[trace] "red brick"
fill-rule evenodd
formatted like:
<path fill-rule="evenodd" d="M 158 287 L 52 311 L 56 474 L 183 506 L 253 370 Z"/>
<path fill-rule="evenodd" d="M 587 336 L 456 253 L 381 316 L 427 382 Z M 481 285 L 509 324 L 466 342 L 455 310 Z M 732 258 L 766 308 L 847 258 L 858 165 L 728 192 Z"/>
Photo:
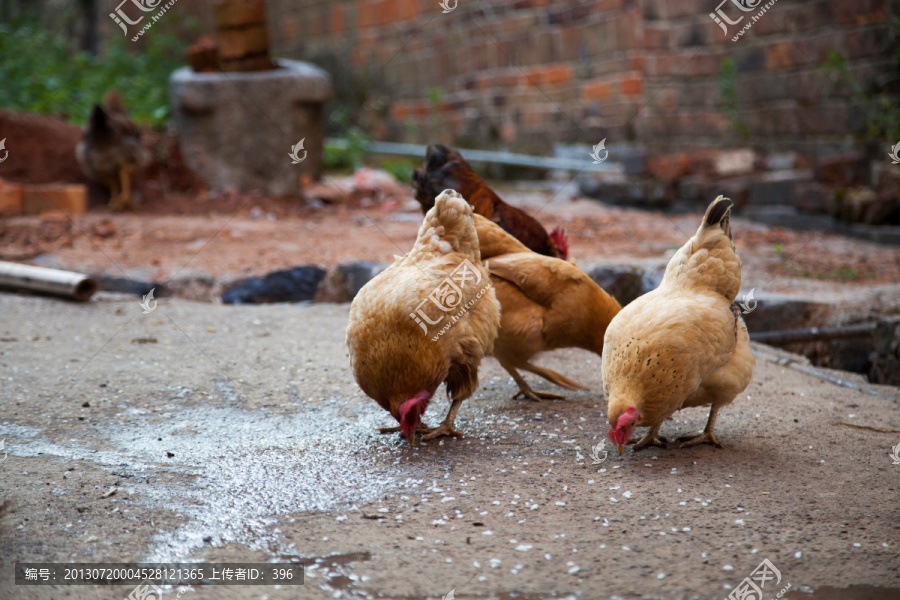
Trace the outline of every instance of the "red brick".
<path fill-rule="evenodd" d="M 225 0 L 227 1 L 215 3 L 214 8 L 215 21 L 218 27 L 240 27 L 255 24 L 264 24 L 266 21 L 265 0 Z"/>
<path fill-rule="evenodd" d="M 596 13 L 602 13 L 616 11 L 620 10 L 623 6 L 624 0 L 598 0 L 594 3 L 593 10 Z"/>
<path fill-rule="evenodd" d="M 591 81 L 582 85 L 582 98 L 586 101 L 603 101 L 610 97 L 611 89 L 610 83 L 605 81 Z"/>
<path fill-rule="evenodd" d="M 24 210 L 24 185 L 18 183 L 10 182 L 0 179 L 0 217 L 17 216 L 23 214 Z"/>
<path fill-rule="evenodd" d="M 568 83 L 572 80 L 572 67 L 569 65 L 557 65 L 544 70 L 542 78 L 543 82 L 550 85 L 560 85 Z"/>
<path fill-rule="evenodd" d="M 766 52 L 766 69 L 770 71 L 775 70 L 789 70 L 795 66 L 793 55 L 795 48 L 791 42 L 784 41 L 775 44 L 768 48 Z"/>
<path fill-rule="evenodd" d="M 646 23 L 643 30 L 644 49 L 668 49 L 670 41 L 670 28 L 667 24 Z"/>
<path fill-rule="evenodd" d="M 637 11 L 633 11 L 615 19 L 616 25 L 615 29 L 616 35 L 616 48 L 620 50 L 626 50 L 637 49 L 641 46 L 638 42 L 638 33 L 642 25 L 640 15 Z"/>
<path fill-rule="evenodd" d="M 690 170 L 690 161 L 687 154 L 681 152 L 681 154 L 661 156 L 647 157 L 646 163 L 648 171 L 656 179 L 667 182 L 675 181 L 689 174 Z"/>
<path fill-rule="evenodd" d="M 640 95 L 643 91 L 643 79 L 639 76 L 628 76 L 619 80 L 619 91 L 625 95 Z"/>
<path fill-rule="evenodd" d="M 49 211 L 59 211 L 69 214 L 77 214 L 84 213 L 87 209 L 87 189 L 85 185 L 75 184 L 42 184 L 38 185 L 26 185 L 24 189 L 23 204 L 23 214 L 38 214 Z"/>
<path fill-rule="evenodd" d="M 345 32 L 345 18 L 344 7 L 340 5 L 336 5 L 331 8 L 330 23 L 330 30 L 332 34 L 339 35 Z"/>
<path fill-rule="evenodd" d="M 268 33 L 266 27 L 253 26 L 242 29 L 218 31 L 218 40 L 219 56 L 224 61 L 246 57 L 267 54 L 269 46 Z"/>
<path fill-rule="evenodd" d="M 837 0 L 835 3 L 835 11 L 839 25 L 846 27 L 870 24 L 879 22 L 883 22 L 887 20 L 885 0 Z"/>
<path fill-rule="evenodd" d="M 391 107 L 390 112 L 393 119 L 397 121 L 405 121 L 411 114 L 410 108 L 408 104 L 404 102 L 395 102 Z"/>
<path fill-rule="evenodd" d="M 419 12 L 419 4 L 418 0 L 399 0 L 399 18 L 402 20 L 410 20 L 416 18 Z"/>
<path fill-rule="evenodd" d="M 356 4 L 356 12 L 358 24 L 360 28 L 366 28 L 375 25 L 374 4 L 369 0 L 358 0 Z"/>
<path fill-rule="evenodd" d="M 298 18 L 294 16 L 286 16 L 288 15 L 282 17 L 282 27 L 281 25 L 283 39 L 296 39 L 299 35 L 299 30 L 300 22 Z"/>

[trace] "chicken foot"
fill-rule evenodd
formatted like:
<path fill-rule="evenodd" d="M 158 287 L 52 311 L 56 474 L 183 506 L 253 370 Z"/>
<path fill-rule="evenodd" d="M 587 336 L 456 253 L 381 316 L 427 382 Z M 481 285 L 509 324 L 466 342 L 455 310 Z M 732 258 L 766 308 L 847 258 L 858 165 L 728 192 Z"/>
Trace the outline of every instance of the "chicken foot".
<path fill-rule="evenodd" d="M 679 448 L 683 448 L 705 443 L 707 443 L 719 448 L 725 449 L 726 448 L 715 436 L 713 430 L 717 415 L 718 408 L 714 406 L 711 409 L 706 427 L 702 433 L 694 436 L 684 436 L 677 439 L 680 443 Z"/>
<path fill-rule="evenodd" d="M 110 202 L 110 207 L 115 211 L 126 210 L 132 208 L 131 195 L 131 167 L 127 166 L 123 166 L 119 169 L 117 186 L 119 191 L 112 196 Z"/>
<path fill-rule="evenodd" d="M 661 427 L 661 423 L 658 423 L 650 428 L 648 432 L 638 440 L 632 440 L 627 443 L 630 444 L 634 444 L 633 452 L 634 450 L 636 452 L 649 446 L 668 448 L 668 441 L 665 437 L 658 435 L 659 428 Z"/>
<path fill-rule="evenodd" d="M 458 437 L 463 437 L 463 434 L 452 427 L 457 413 L 462 402 L 462 399 L 453 399 L 447 415 L 441 425 L 433 429 L 422 437 L 422 442 L 439 437 L 445 436 Z"/>
<path fill-rule="evenodd" d="M 511 375 L 519 387 L 519 391 L 510 398 L 513 399 L 518 399 L 522 398 L 537 402 L 544 400 L 561 400 L 566 398 L 560 395 L 547 392 L 538 392 L 532 389 L 526 381 L 518 372 L 515 368 L 501 361 L 501 366 Z"/>
<path fill-rule="evenodd" d="M 398 425 L 393 427 L 386 427 L 376 428 L 377 432 L 382 434 L 395 433 L 401 432 L 401 429 Z M 428 427 L 423 423 L 420 423 L 416 429 L 416 433 L 420 433 L 425 434 L 430 432 L 433 429 Z"/>
<path fill-rule="evenodd" d="M 109 207 L 114 210 L 117 210 L 120 200 L 121 189 L 118 177 L 113 177 L 105 181 L 110 193 Z"/>
<path fill-rule="evenodd" d="M 586 390 L 590 388 L 559 373 L 552 370 L 535 365 L 531 363 L 525 363 L 522 368 L 528 371 L 538 375 L 559 386 L 571 390 Z"/>

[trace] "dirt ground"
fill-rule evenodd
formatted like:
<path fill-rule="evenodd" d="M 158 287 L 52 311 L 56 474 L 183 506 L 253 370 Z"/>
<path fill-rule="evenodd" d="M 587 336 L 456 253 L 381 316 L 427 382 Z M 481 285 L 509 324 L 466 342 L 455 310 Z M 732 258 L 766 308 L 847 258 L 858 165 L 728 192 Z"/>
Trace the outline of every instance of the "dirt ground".
<path fill-rule="evenodd" d="M 397 437 L 376 434 L 374 428 L 392 419 L 359 391 L 351 375 L 344 345 L 347 305 L 225 306 L 164 299 L 147 315 L 133 298 L 102 294 L 86 304 L 8 294 L 0 295 L 0 439 L 5 439 L 0 475 L 0 599 L 126 598 L 132 587 L 18 586 L 12 582 L 13 561 L 300 561 L 309 566 L 303 587 L 194 587 L 184 598 L 440 598 L 455 590 L 455 598 L 672 598 L 723 599 L 766 558 L 781 572 L 780 584 L 764 587 L 767 599 L 790 583 L 789 598 L 899 599 L 900 469 L 888 456 L 900 434 L 845 427 L 844 423 L 900 431 L 896 401 L 835 385 L 780 365 L 763 349 L 750 388 L 720 415 L 716 433 L 730 448 L 654 449 L 593 462 L 590 449 L 603 439 L 606 428 L 598 357 L 582 351 L 560 351 L 541 357 L 541 362 L 591 386 L 561 402 L 511 401 L 515 386 L 492 358 L 485 361 L 480 391 L 463 405 L 457 423 L 466 438 L 409 446 Z M 706 412 L 692 408 L 664 426 L 662 434 L 702 429 Z M 444 401 L 434 401 L 425 419 L 432 423 L 443 417 Z"/>
<path fill-rule="evenodd" d="M 143 206 L 133 214 L 112 214 L 102 206 L 68 220 L 60 215 L 45 217 L 17 217 L 0 221 L 0 260 L 32 261 L 41 255 L 48 265 L 163 282 L 180 273 L 200 272 L 214 277 L 257 274 L 304 264 L 328 267 L 344 261 L 369 260 L 386 263 L 411 248 L 422 217 L 418 204 L 411 197 L 386 203 L 375 202 L 318 206 L 305 204 L 302 199 L 273 198 L 199 192 L 195 195 L 176 194 Z M 584 268 L 602 264 L 645 264 L 664 267 L 672 251 L 697 229 L 699 213 L 671 214 L 608 206 L 576 195 L 564 184 L 533 183 L 520 186 L 498 186 L 504 198 L 536 215 L 548 229 L 560 224 L 568 229 L 571 256 Z M 824 232 L 804 232 L 768 227 L 739 218 L 735 219 L 735 241 L 744 262 L 744 286 L 778 293 L 807 288 L 830 290 L 899 282 L 900 278 L 900 247 L 879 245 Z M 326 180 L 346 189 L 346 179 L 334 176 Z"/>
<path fill-rule="evenodd" d="M 416 445 L 373 431 L 392 422 L 353 382 L 344 345 L 347 305 L 226 306 L 163 298 L 149 315 L 130 297 L 102 293 L 86 304 L 0 293 L 0 569 L 0 599 L 125 599 L 134 586 L 24 586 L 13 583 L 14 561 L 129 562 L 142 561 L 299 562 L 307 566 L 305 586 L 165 588 L 165 596 L 203 599 L 416 598 L 509 599 L 721 599 L 729 595 L 766 558 L 782 575 L 764 588 L 769 599 L 789 585 L 786 598 L 891 600 L 900 598 L 898 567 L 900 467 L 888 455 L 900 441 L 900 414 L 895 400 L 836 385 L 789 368 L 761 347 L 753 383 L 720 417 L 716 432 L 730 449 L 705 447 L 590 457 L 607 430 L 597 355 L 561 350 L 538 360 L 591 386 L 558 402 L 513 401 L 514 383 L 492 358 L 485 361 L 478 393 L 464 404 L 456 423 L 466 438 Z M 413 200 L 333 204 L 205 192 L 167 165 L 138 188 L 145 201 L 133 214 L 111 214 L 102 205 L 81 216 L 17 217 L 0 221 L 0 258 L 157 281 L 193 271 L 224 278 L 313 263 L 325 267 L 356 260 L 387 262 L 410 248 L 422 216 Z M 735 241 L 744 261 L 744 288 L 858 302 L 884 314 L 900 309 L 900 250 L 827 234 L 770 228 L 734 218 Z M 561 183 L 498 187 L 503 197 L 535 213 L 546 226 L 565 225 L 578 265 L 627 264 L 662 265 L 696 228 L 699 214 L 672 215 L 611 207 L 578 198 Z M 702 429 L 706 411 L 691 408 L 663 427 L 670 435 Z M 51 160 L 40 173 L 24 161 L 16 166 L 23 180 L 63 179 Z M 443 417 L 444 402 L 433 401 L 425 420 L 433 424 Z M 900 391 L 864 385 L 896 398 Z M 9 126 L 36 126 L 11 119 Z"/>

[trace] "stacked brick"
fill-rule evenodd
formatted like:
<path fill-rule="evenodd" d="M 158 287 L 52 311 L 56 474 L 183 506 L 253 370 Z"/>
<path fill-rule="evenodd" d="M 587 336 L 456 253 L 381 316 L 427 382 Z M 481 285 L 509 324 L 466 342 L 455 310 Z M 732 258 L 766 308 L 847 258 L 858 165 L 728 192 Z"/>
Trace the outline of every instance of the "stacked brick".
<path fill-rule="evenodd" d="M 821 68 L 831 47 L 847 56 L 849 69 L 862 82 L 885 70 L 893 48 L 886 43 L 889 13 L 900 11 L 897 0 L 778 0 L 736 41 L 731 40 L 754 13 L 739 12 L 730 0 L 596 0 L 590 1 L 512 0 L 507 2 L 443 1 L 452 11 L 444 13 L 438 0 L 268 0 L 271 42 L 278 55 L 311 60 L 332 71 L 345 98 L 351 103 L 365 97 L 368 121 L 379 137 L 405 141 L 437 140 L 493 148 L 515 144 L 517 149 L 546 153 L 549 141 L 629 140 L 664 151 L 693 146 L 747 142 L 737 139 L 735 121 L 743 123 L 752 143 L 769 150 L 794 150 L 815 156 L 819 150 L 839 146 L 845 136 L 863 129 L 849 87 Z M 736 115 L 728 115 L 720 74 L 725 56 L 734 58 Z M 731 19 L 744 18 L 725 32 L 709 15 L 721 7 Z"/>

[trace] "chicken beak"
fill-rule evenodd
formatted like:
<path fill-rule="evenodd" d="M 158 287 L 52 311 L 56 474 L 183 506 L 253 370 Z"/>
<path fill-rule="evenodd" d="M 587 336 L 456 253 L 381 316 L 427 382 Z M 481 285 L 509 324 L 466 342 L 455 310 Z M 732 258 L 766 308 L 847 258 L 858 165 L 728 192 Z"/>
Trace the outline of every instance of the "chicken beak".
<path fill-rule="evenodd" d="M 410 445 L 415 445 L 415 431 L 413 431 L 407 436 L 407 440 Z"/>
<path fill-rule="evenodd" d="M 620 443 L 617 447 L 619 457 L 620 456 L 622 456 L 624 452 L 625 446 L 621 444 Z"/>

